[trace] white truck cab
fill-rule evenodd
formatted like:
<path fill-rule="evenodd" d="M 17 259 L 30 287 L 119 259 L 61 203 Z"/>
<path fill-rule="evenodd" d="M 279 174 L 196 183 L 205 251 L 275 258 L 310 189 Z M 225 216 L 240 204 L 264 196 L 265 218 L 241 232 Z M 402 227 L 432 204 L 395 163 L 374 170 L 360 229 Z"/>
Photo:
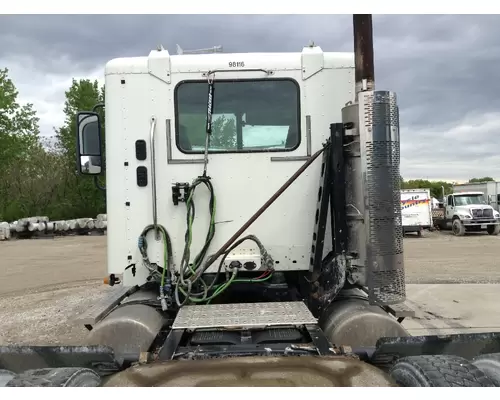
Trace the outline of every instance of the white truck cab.
<path fill-rule="evenodd" d="M 466 231 L 476 231 L 486 230 L 491 235 L 497 235 L 500 231 L 500 214 L 490 206 L 482 192 L 457 192 L 447 196 L 444 203 L 445 211 L 445 219 L 447 223 L 451 222 L 452 226 L 452 230 L 455 235 L 460 236 L 464 235 Z"/>
<path fill-rule="evenodd" d="M 220 248 L 243 223 L 330 137 L 329 123 L 342 120 L 341 109 L 349 102 L 354 101 L 354 56 L 352 52 L 323 52 L 320 47 L 314 46 L 295 53 L 194 54 L 172 55 L 165 49 L 155 50 L 145 57 L 120 58 L 109 61 L 105 68 L 105 92 L 106 184 L 108 231 L 108 273 L 121 277 L 125 286 L 143 285 L 150 274 L 142 265 L 142 257 L 137 245 L 137 239 L 147 224 L 164 224 L 172 241 L 172 255 L 176 269 L 183 253 L 186 231 L 186 189 L 195 178 L 204 174 L 207 109 L 207 94 L 211 82 L 213 90 L 212 130 L 206 166 L 217 200 L 216 229 L 211 248 Z M 259 237 L 273 255 L 277 271 L 308 271 L 314 226 L 312 222 L 317 207 L 310 194 L 318 192 L 321 163 L 314 163 L 266 212 L 245 234 L 253 234 Z M 206 242 L 206 230 L 210 224 L 211 216 L 207 209 L 210 198 L 209 191 L 202 187 L 196 190 L 196 211 L 191 248 L 192 255 L 199 254 Z M 258 249 L 252 242 L 240 246 L 228 255 L 225 263 L 238 262 L 253 270 L 265 269 Z M 148 253 L 152 263 L 162 263 L 163 246 L 160 241 L 148 240 Z M 218 269 L 215 263 L 207 273 Z M 135 269 L 125 267 L 135 263 Z"/>

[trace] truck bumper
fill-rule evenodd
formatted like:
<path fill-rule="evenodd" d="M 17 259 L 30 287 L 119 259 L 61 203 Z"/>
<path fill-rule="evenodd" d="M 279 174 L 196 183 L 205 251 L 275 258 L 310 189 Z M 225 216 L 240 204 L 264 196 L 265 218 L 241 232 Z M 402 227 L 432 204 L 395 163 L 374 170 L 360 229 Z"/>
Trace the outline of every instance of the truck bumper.
<path fill-rule="evenodd" d="M 498 219 L 461 219 L 462 224 L 466 227 L 493 225 L 498 225 L 500 224 L 500 220 Z"/>

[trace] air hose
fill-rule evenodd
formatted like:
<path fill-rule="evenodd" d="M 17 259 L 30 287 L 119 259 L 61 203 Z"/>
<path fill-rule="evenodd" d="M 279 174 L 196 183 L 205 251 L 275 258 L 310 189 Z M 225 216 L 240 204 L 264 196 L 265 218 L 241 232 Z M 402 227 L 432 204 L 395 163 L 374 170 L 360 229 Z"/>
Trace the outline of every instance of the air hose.
<path fill-rule="evenodd" d="M 163 239 L 164 255 L 164 265 L 161 272 L 153 266 L 149 259 L 147 252 L 147 242 L 146 237 L 149 232 L 155 229 L 154 225 L 148 225 L 142 232 L 138 240 L 138 246 L 143 259 L 143 263 L 149 271 L 149 280 L 152 279 L 159 281 L 160 287 L 159 291 L 160 293 L 159 299 L 163 310 L 167 310 L 171 306 L 172 278 L 174 272 L 172 269 L 173 263 L 171 239 L 166 229 L 161 225 L 157 225 Z"/>
<path fill-rule="evenodd" d="M 262 262 L 269 269 L 273 268 L 274 263 L 264 246 L 256 236 L 249 235 L 237 241 L 224 252 L 216 274 L 211 282 L 207 283 L 203 277 L 203 273 L 211 266 L 216 259 L 212 256 L 202 265 L 215 234 L 215 227 L 216 199 L 213 187 L 209 177 L 202 176 L 195 179 L 190 187 L 188 196 L 186 200 L 186 223 L 185 244 L 178 275 L 176 276 L 173 266 L 172 247 L 170 236 L 164 226 L 158 225 L 162 240 L 164 253 L 163 262 L 163 268 L 153 265 L 150 261 L 147 253 L 148 245 L 146 237 L 148 233 L 154 229 L 154 225 L 148 225 L 142 232 L 138 240 L 138 246 L 142 256 L 144 264 L 149 272 L 149 280 L 153 279 L 159 283 L 159 298 L 163 309 L 166 310 L 171 306 L 173 298 L 179 307 L 189 303 L 201 303 L 211 301 L 225 290 L 234 282 L 244 281 L 235 279 L 238 273 L 238 268 L 226 272 L 226 282 L 216 285 L 222 272 L 223 265 L 229 253 L 246 240 L 250 240 L 256 243 L 260 251 Z M 193 225 L 196 212 L 194 200 L 195 189 L 200 185 L 205 185 L 210 193 L 209 209 L 210 220 L 205 242 L 201 250 L 190 263 L 193 232 Z M 202 291 L 193 292 L 194 286 L 202 286 Z M 244 280 L 251 282 L 259 282 L 259 280 Z M 180 300 L 181 294 L 184 299 Z"/>
<path fill-rule="evenodd" d="M 171 239 L 167 231 L 162 225 L 158 226 L 164 246 L 164 268 L 156 266 L 151 263 L 147 254 L 147 234 L 154 229 L 154 225 L 148 225 L 139 236 L 138 245 L 144 264 L 149 271 L 149 280 L 153 279 L 159 283 L 160 300 L 162 308 L 165 311 L 171 307 L 173 298 L 179 308 L 189 303 L 200 303 L 209 302 L 221 294 L 233 283 L 258 283 L 269 279 L 274 262 L 263 245 L 258 238 L 252 235 L 245 236 L 237 241 L 224 253 L 215 276 L 210 284 L 204 281 L 203 274 L 215 261 L 212 255 L 202 267 L 202 262 L 205 257 L 215 233 L 215 208 L 216 204 L 214 190 L 208 177 L 199 177 L 194 181 L 186 201 L 187 213 L 186 221 L 187 225 L 185 237 L 185 246 L 178 277 L 173 269 L 173 263 Z M 236 279 L 238 272 L 238 267 L 226 271 L 226 281 L 220 284 L 216 284 L 221 274 L 227 256 L 238 246 L 248 240 L 255 242 L 260 250 L 262 262 L 268 269 L 264 275 L 255 279 Z M 193 199 L 195 188 L 201 183 L 205 184 L 210 191 L 211 197 L 209 204 L 210 222 L 204 246 L 190 264 L 190 248 L 192 241 L 192 229 L 195 216 L 195 207 Z M 203 290 L 199 292 L 193 292 L 192 287 L 198 284 L 202 286 Z M 184 298 L 181 302 L 180 293 Z"/>

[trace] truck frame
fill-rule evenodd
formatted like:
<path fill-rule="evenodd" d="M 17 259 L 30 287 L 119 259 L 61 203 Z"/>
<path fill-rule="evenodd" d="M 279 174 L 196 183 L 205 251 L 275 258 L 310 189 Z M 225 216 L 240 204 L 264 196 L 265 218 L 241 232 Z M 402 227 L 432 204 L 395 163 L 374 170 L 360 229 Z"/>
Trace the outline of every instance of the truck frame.
<path fill-rule="evenodd" d="M 400 198 L 399 148 L 399 115 L 395 93 L 375 90 L 371 15 L 354 15 L 354 54 L 324 53 L 315 45 L 293 54 L 205 54 L 171 56 L 164 50 L 153 51 L 149 57 L 112 60 L 106 67 L 105 163 L 101 149 L 101 115 L 94 111 L 77 114 L 77 159 L 80 173 L 97 177 L 105 171 L 108 227 L 108 282 L 112 287 L 110 296 L 83 315 L 81 322 L 90 332 L 83 346 L 0 346 L 0 386 L 13 386 L 491 386 L 500 385 L 498 364 L 500 333 L 411 337 L 401 323 L 414 312 L 404 304 L 406 299 Z M 206 236 L 195 237 L 194 222 L 206 226 Z"/>

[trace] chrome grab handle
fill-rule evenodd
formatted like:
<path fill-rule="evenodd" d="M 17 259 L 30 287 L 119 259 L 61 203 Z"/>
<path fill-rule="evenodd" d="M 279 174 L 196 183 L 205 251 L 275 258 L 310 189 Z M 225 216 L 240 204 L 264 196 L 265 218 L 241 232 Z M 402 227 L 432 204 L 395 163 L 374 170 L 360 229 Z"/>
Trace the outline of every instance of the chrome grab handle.
<path fill-rule="evenodd" d="M 151 178 L 152 194 L 153 216 L 153 223 L 156 237 L 156 241 L 160 239 L 158 228 L 157 215 L 157 191 L 156 184 L 155 161 L 155 136 L 156 118 L 152 115 L 150 126 L 150 136 L 151 158 Z"/>

